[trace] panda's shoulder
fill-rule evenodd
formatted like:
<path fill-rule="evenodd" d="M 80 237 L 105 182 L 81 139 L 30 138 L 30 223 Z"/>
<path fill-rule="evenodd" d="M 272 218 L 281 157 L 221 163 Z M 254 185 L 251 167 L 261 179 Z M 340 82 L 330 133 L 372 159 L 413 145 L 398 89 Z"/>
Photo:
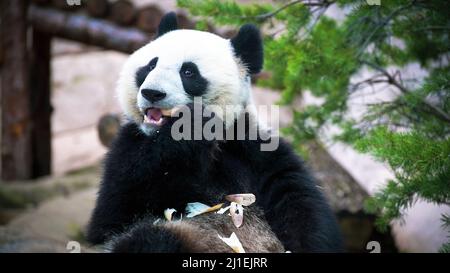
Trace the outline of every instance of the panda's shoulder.
<path fill-rule="evenodd" d="M 145 137 L 136 124 L 130 122 L 123 125 L 114 139 L 108 152 L 106 156 L 106 167 L 115 166 L 116 168 L 115 164 L 123 165 L 123 164 L 127 163 L 127 159 L 133 160 L 133 158 L 137 156 L 138 152 L 143 145 L 145 145 Z"/>
<path fill-rule="evenodd" d="M 111 148 L 112 151 L 119 150 L 126 150 L 131 149 L 137 145 L 145 141 L 145 136 L 136 123 L 132 122 L 128 122 L 122 125 L 118 133 L 112 143 Z"/>
<path fill-rule="evenodd" d="M 118 133 L 118 139 L 121 140 L 135 140 L 143 137 L 142 132 L 137 124 L 133 122 L 128 122 L 124 124 L 123 124 L 120 129 Z"/>

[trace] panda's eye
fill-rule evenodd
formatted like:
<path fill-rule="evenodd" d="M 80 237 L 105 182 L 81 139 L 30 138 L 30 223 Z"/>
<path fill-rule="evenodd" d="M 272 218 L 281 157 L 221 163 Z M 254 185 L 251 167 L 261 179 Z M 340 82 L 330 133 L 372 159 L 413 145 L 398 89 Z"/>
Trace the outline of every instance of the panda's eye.
<path fill-rule="evenodd" d="M 184 89 L 186 93 L 192 96 L 200 96 L 205 93 L 208 86 L 208 82 L 202 75 L 196 64 L 192 62 L 184 62 L 180 68 L 179 73 Z"/>
<path fill-rule="evenodd" d="M 183 74 L 185 77 L 189 77 L 188 78 L 193 76 L 194 74 L 195 73 L 191 70 L 187 69 L 183 71 Z"/>
<path fill-rule="evenodd" d="M 194 63 L 190 62 L 184 62 L 180 70 L 180 74 L 183 78 L 188 79 L 192 79 L 197 78 L 197 75 L 200 75 L 199 71 L 197 67 Z"/>
<path fill-rule="evenodd" d="M 158 57 L 157 57 L 153 59 L 152 59 L 148 65 L 148 68 L 149 72 L 153 70 L 156 66 L 157 65 Z"/>

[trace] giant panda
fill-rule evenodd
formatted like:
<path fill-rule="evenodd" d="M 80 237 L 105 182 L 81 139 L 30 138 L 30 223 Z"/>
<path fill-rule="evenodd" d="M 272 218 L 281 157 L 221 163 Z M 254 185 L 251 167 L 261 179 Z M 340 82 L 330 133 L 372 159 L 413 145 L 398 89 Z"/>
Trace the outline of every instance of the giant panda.
<path fill-rule="evenodd" d="M 253 252 L 289 251 L 296 252 L 338 252 L 343 250 L 341 235 L 334 215 L 305 165 L 286 141 L 280 138 L 278 147 L 271 151 L 261 151 L 261 145 L 268 139 L 226 139 L 174 140 L 171 129 L 180 117 L 173 116 L 166 112 L 180 106 L 191 108 L 195 106 L 195 99 L 200 98 L 203 106 L 213 106 L 213 118 L 218 118 L 223 124 L 223 130 L 228 131 L 236 128 L 238 121 L 245 120 L 249 125 L 245 128 L 261 127 L 254 112 L 244 110 L 252 104 L 250 75 L 260 72 L 263 65 L 263 48 L 259 30 L 251 24 L 243 25 L 233 39 L 225 39 L 211 33 L 194 30 L 178 29 L 175 13 L 169 13 L 162 18 L 155 39 L 131 55 L 126 62 L 118 79 L 117 96 L 128 122 L 122 126 L 106 157 L 103 175 L 96 204 L 88 226 L 87 239 L 93 244 L 109 244 L 113 251 L 122 252 L 207 252 L 222 251 L 221 242 L 204 235 L 207 229 L 225 230 L 229 233 L 232 228 L 215 216 L 202 217 L 184 222 L 158 224 L 155 219 L 161 218 L 165 209 L 172 208 L 182 212 L 187 203 L 198 202 L 211 205 L 220 203 L 226 195 L 237 193 L 255 193 L 256 199 L 255 208 L 245 210 L 247 225 L 239 235 L 245 237 L 239 239 Z M 202 118 L 202 125 L 211 118 Z M 227 104 L 236 107 L 226 108 Z"/>

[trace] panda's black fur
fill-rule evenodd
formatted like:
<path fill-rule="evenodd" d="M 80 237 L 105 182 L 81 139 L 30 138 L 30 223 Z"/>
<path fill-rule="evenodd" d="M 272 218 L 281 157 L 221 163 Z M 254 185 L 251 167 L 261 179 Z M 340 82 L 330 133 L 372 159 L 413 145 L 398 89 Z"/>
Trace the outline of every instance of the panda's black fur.
<path fill-rule="evenodd" d="M 106 158 L 102 180 L 96 205 L 88 228 L 87 239 L 94 244 L 100 244 L 112 240 L 112 250 L 123 252 L 161 252 L 202 251 L 191 243 L 202 239 L 193 235 L 196 240 L 186 240 L 186 235 L 160 224 L 153 225 L 154 218 L 162 218 L 164 209 L 173 208 L 180 212 L 184 211 L 186 204 L 192 202 L 199 202 L 210 205 L 221 203 L 226 195 L 240 193 L 254 193 L 256 197 L 255 211 L 259 209 L 263 212 L 252 214 L 252 208 L 248 219 L 260 219 L 259 224 L 251 227 L 255 232 L 268 230 L 261 237 L 256 236 L 253 240 L 271 240 L 275 245 L 279 238 L 286 250 L 297 252 L 331 252 L 342 251 L 342 240 L 334 215 L 311 175 L 302 161 L 285 141 L 281 140 L 277 149 L 273 151 L 261 151 L 262 140 L 185 140 L 175 141 L 171 136 L 171 126 L 177 118 L 170 118 L 168 122 L 152 135 L 145 135 L 135 122 L 129 122 L 122 127 Z M 259 35 L 258 29 L 250 26 L 242 28 L 237 37 L 231 41 L 236 48 L 236 55 L 254 72 L 260 71 L 262 64 L 262 47 L 260 39 L 247 39 L 249 35 Z M 161 20 L 160 35 L 174 29 L 173 13 Z M 264 249 L 256 243 L 253 251 L 279 250 L 284 248 L 272 248 L 268 243 Z M 211 220 L 203 226 L 217 227 L 217 223 Z M 248 123 L 249 115 L 241 115 Z M 181 230 L 189 230 L 188 225 Z M 240 238 L 243 242 L 249 238 Z"/>
<path fill-rule="evenodd" d="M 195 141 L 175 141 L 169 133 L 173 121 L 163 126 L 155 136 L 147 136 L 140 131 L 136 124 L 130 123 L 123 126 L 106 159 L 104 173 L 97 202 L 88 230 L 88 240 L 95 244 L 103 243 L 134 225 L 142 225 L 142 219 L 148 217 L 161 217 L 165 208 L 174 208 L 182 212 L 188 202 L 200 202 L 211 205 L 220 203 L 227 194 L 253 192 L 257 199 L 256 205 L 262 209 L 267 222 L 287 250 L 303 252 L 330 252 L 342 250 L 341 237 L 333 214 L 314 180 L 306 169 L 304 164 L 287 143 L 281 140 L 277 150 L 270 152 L 260 150 L 261 140 Z M 179 240 L 167 230 L 149 225 L 145 229 L 146 239 L 137 241 L 147 244 L 156 238 L 153 244 L 144 249 L 167 252 L 183 249 Z M 156 234 L 148 234 L 149 229 Z"/>

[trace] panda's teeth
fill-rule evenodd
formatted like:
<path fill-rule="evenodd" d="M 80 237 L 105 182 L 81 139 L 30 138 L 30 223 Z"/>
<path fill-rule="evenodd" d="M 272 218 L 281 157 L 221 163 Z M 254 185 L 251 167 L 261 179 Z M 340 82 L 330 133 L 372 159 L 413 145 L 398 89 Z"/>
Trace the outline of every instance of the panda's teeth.
<path fill-rule="evenodd" d="M 163 121 L 163 117 L 160 118 L 160 119 L 156 121 L 157 120 L 151 120 L 152 124 L 158 125 L 158 126 L 162 125 Z"/>
<path fill-rule="evenodd" d="M 162 126 L 165 120 L 165 118 L 164 117 L 160 117 L 159 120 L 155 120 L 150 118 L 146 115 L 144 115 L 144 123 L 158 126 Z"/>

